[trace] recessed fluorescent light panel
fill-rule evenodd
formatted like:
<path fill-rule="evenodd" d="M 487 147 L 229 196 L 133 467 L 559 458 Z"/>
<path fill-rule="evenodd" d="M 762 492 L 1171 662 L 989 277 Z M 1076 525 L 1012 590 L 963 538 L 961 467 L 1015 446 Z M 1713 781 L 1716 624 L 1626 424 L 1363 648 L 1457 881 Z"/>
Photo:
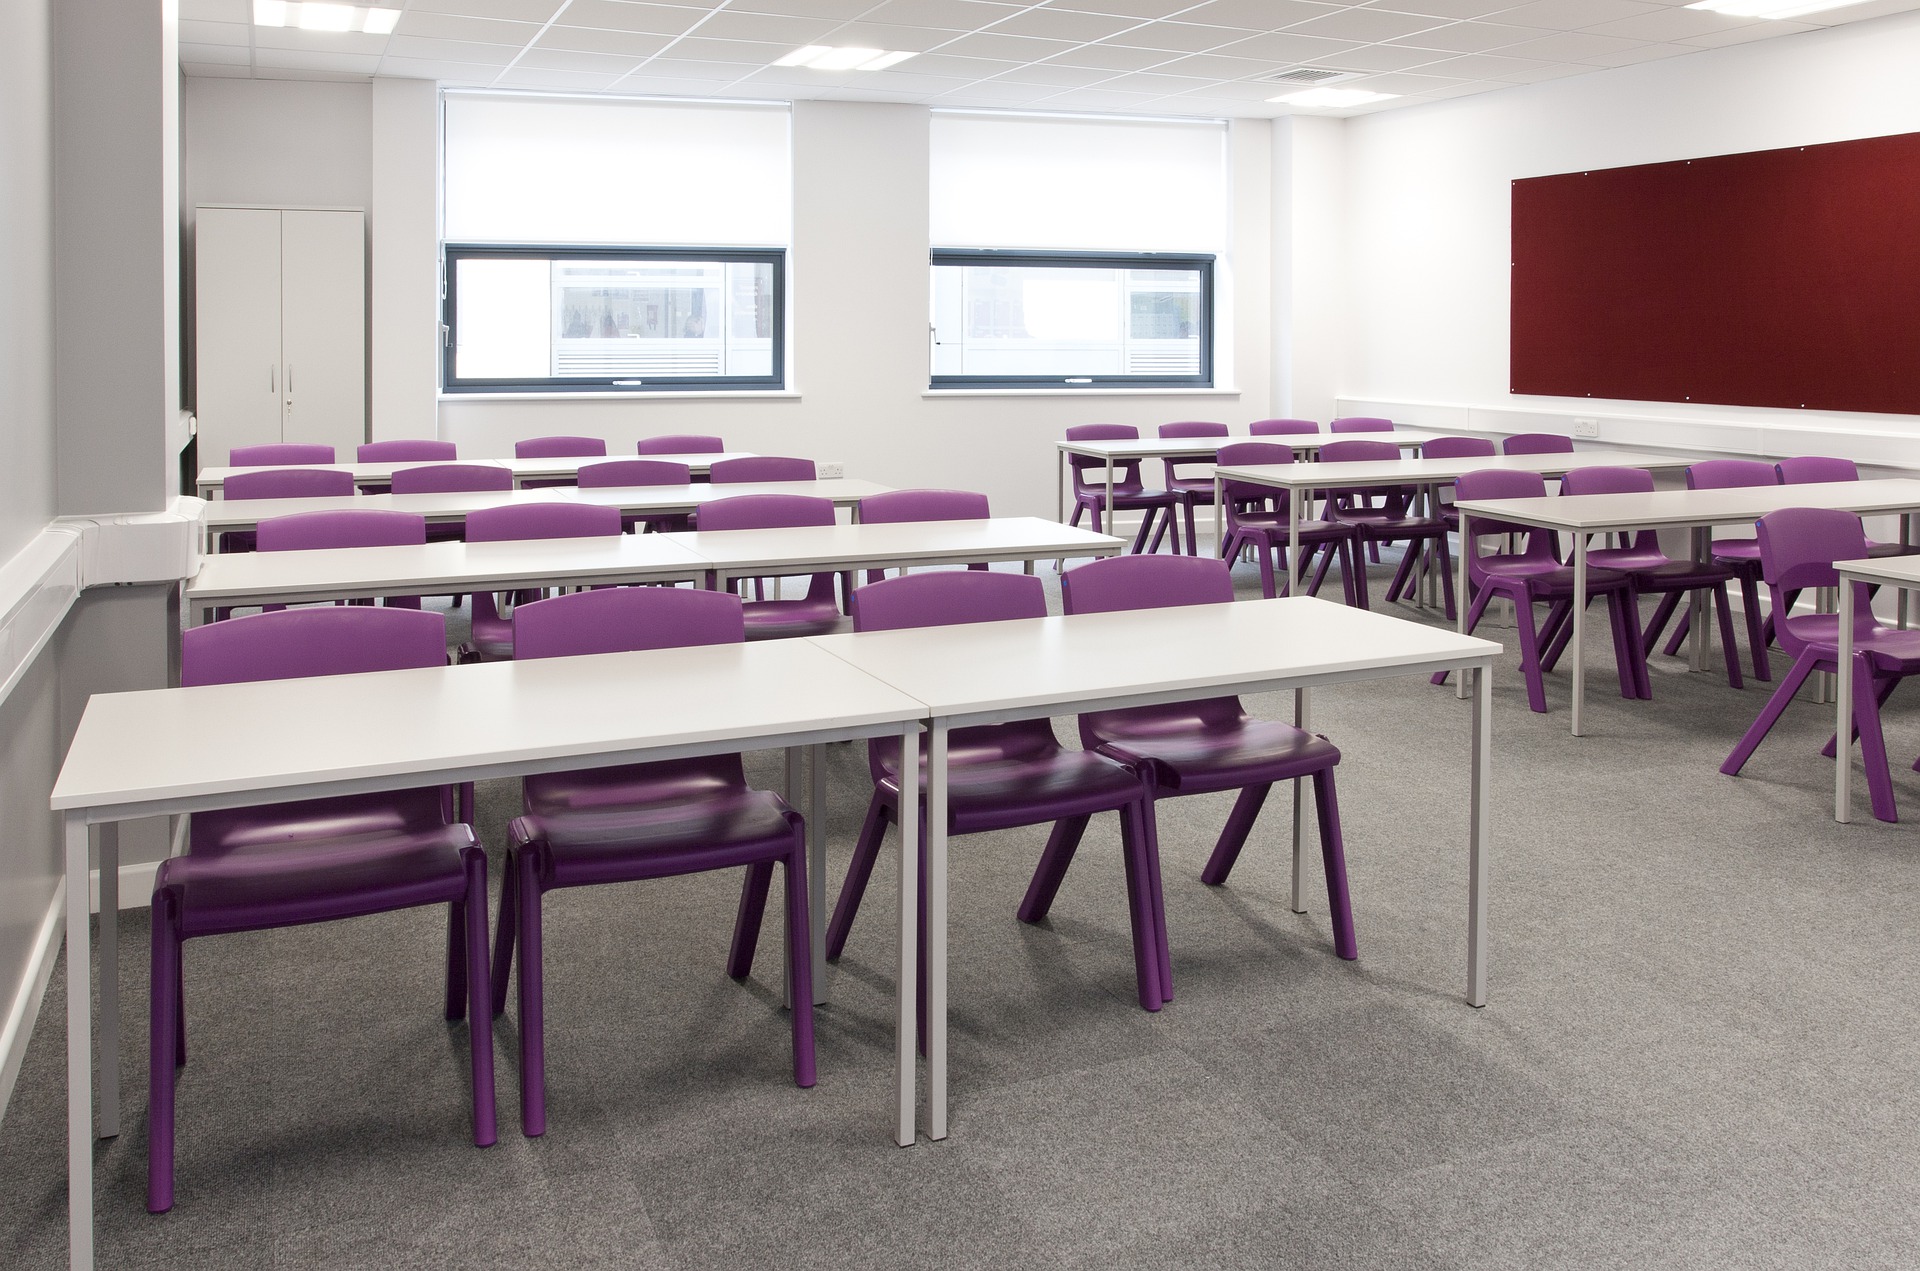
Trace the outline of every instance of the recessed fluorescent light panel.
<path fill-rule="evenodd" d="M 331 32 L 362 32 L 374 34 L 390 34 L 395 28 L 401 11 L 390 8 L 373 8 L 311 0 L 302 3 L 295 0 L 253 0 L 253 20 L 255 25 L 274 27 L 297 27 L 304 30 Z"/>
<path fill-rule="evenodd" d="M 825 46 L 807 46 L 773 62 L 775 67 L 804 67 L 810 69 L 833 71 L 844 70 L 879 70 L 888 68 L 916 55 L 912 52 L 885 51 L 871 48 L 837 48 Z"/>
<path fill-rule="evenodd" d="M 1862 0 L 1702 0 L 1684 7 L 1691 9 L 1713 12 L 1732 17 L 1745 17 L 1778 20 L 1793 18 L 1843 7 L 1862 2 Z"/>
<path fill-rule="evenodd" d="M 1380 93 L 1362 89 L 1347 89 L 1324 87 L 1268 99 L 1272 103 L 1285 104 L 1299 107 L 1333 109 L 1354 107 L 1396 98 L 1398 94 Z"/>

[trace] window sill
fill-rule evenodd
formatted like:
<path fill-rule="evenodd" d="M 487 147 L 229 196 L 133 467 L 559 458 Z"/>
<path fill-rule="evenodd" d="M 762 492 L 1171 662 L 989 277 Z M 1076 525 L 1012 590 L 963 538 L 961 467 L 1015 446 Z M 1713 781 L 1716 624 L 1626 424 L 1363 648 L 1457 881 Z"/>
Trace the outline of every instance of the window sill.
<path fill-rule="evenodd" d="M 727 399 L 766 400 L 801 400 L 799 390 L 724 390 L 707 390 L 546 392 L 510 392 L 438 393 L 439 403 L 479 402 L 608 401 L 638 402 L 662 400 L 704 400 Z"/>
<path fill-rule="evenodd" d="M 1070 388 L 1028 386 L 1012 388 L 951 388 L 922 390 L 921 396 L 928 399 L 958 397 L 1238 397 L 1242 392 L 1236 387 L 1191 388 L 1178 387 L 1140 388 L 1091 386 Z"/>

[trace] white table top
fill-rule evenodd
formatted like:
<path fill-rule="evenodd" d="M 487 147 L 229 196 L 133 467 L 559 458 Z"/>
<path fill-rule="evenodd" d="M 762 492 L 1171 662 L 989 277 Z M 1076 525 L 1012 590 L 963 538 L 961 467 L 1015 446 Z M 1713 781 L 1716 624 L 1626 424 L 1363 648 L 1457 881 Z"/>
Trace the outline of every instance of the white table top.
<path fill-rule="evenodd" d="M 513 473 L 516 483 L 531 478 L 576 476 L 580 468 L 617 459 L 655 459 L 684 464 L 695 474 L 707 474 L 715 461 L 752 456 L 757 452 L 730 451 L 722 453 L 560 457 L 540 458 L 460 458 L 361 463 L 303 464 L 292 466 L 350 472 L 358 483 L 388 482 L 398 469 L 454 464 L 506 468 Z M 276 466 L 205 466 L 195 479 L 202 498 L 224 491 L 224 482 L 234 474 L 276 470 Z"/>
<path fill-rule="evenodd" d="M 1276 442 L 1296 448 L 1316 448 L 1331 441 L 1350 440 L 1390 441 L 1404 448 L 1414 447 L 1443 434 L 1426 431 L 1401 429 L 1390 432 L 1348 433 L 1326 432 L 1263 436 L 1239 433 L 1222 436 L 1183 438 L 1152 438 L 1097 440 L 1060 440 L 1057 448 L 1066 453 L 1116 461 L 1145 458 L 1212 457 L 1223 446 L 1244 442 Z"/>
<path fill-rule="evenodd" d="M 1585 467 L 1616 466 L 1647 469 L 1684 468 L 1697 461 L 1697 457 L 1668 453 L 1615 450 L 1586 450 L 1571 453 L 1481 456 L 1441 459 L 1408 459 L 1376 462 L 1310 463 L 1220 467 L 1215 471 L 1225 479 L 1288 489 L 1312 489 L 1451 482 L 1467 472 L 1494 469 L 1537 473 L 1548 477 Z"/>
<path fill-rule="evenodd" d="M 1454 667 L 1490 660 L 1502 650 L 1499 644 L 1387 615 L 1303 597 L 816 637 L 811 642 L 926 703 L 934 716 L 1014 718 L 1110 705 L 1187 700 L 1214 692 L 1271 690 Z M 1168 650 L 1166 657 L 1143 655 L 1143 650 Z"/>
<path fill-rule="evenodd" d="M 648 536 L 670 540 L 708 563 L 725 578 L 773 569 L 816 570 L 972 563 L 976 561 L 1034 560 L 1046 558 L 1113 555 L 1125 550 L 1126 540 L 1029 516 L 992 519 L 820 526 L 773 529 L 668 533 Z"/>
<path fill-rule="evenodd" d="M 1749 523 L 1772 511 L 1790 507 L 1835 509 L 1867 514 L 1920 509 L 1920 479 L 1892 478 L 1862 481 L 1687 490 L 1534 497 L 1492 500 L 1459 500 L 1455 506 L 1471 516 L 1490 516 L 1518 523 L 1572 531 L 1602 532 L 1612 530 Z"/>
<path fill-rule="evenodd" d="M 688 580 L 702 577 L 708 564 L 668 536 L 623 534 L 601 538 L 546 539 L 472 543 L 455 541 L 411 545 L 225 554 L 202 557 L 199 572 L 184 585 L 184 596 L 191 605 L 289 602 L 303 598 L 339 599 L 439 592 L 500 591 L 535 585 L 577 586 L 647 580 Z"/>
<path fill-rule="evenodd" d="M 893 488 L 859 479 L 837 478 L 811 481 L 594 488 L 560 487 L 546 489 L 401 495 L 375 494 L 279 499 L 211 500 L 204 504 L 201 523 L 211 531 L 246 529 L 267 518 L 321 510 L 388 509 L 417 512 L 432 522 L 459 521 L 472 511 L 514 503 L 576 502 L 613 507 L 625 513 L 686 512 L 719 498 L 764 494 L 792 494 L 829 498 L 839 506 L 853 506 L 861 499 Z"/>
<path fill-rule="evenodd" d="M 79 809 L 100 820 L 593 766 L 750 746 L 782 746 L 797 738 L 876 736 L 924 716 L 924 705 L 801 639 L 94 695 L 85 710 L 51 795 L 53 811 Z"/>
<path fill-rule="evenodd" d="M 1878 584 L 1882 583 L 1905 588 L 1920 588 L 1920 556 L 1906 555 L 1891 557 L 1835 562 L 1835 567 L 1841 578 Z"/>

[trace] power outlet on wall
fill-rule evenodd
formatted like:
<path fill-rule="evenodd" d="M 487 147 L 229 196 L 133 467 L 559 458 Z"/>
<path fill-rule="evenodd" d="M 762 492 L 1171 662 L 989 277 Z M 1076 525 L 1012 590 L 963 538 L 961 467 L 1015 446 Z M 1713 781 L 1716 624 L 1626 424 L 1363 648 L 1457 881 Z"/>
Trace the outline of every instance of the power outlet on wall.
<path fill-rule="evenodd" d="M 1596 439 L 1600 436 L 1599 420 L 1592 418 L 1574 418 L 1572 434 L 1575 438 Z"/>
<path fill-rule="evenodd" d="M 836 479 L 844 477 L 844 466 L 842 462 L 835 461 L 831 462 L 816 462 L 816 471 L 818 479 Z"/>

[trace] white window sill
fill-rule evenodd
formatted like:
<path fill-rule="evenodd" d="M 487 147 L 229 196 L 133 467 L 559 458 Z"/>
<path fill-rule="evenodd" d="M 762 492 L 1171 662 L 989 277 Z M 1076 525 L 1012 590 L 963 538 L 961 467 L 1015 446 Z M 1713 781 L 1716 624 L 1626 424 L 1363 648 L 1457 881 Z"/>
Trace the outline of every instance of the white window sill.
<path fill-rule="evenodd" d="M 1032 386 L 1013 388 L 952 388 L 923 390 L 921 397 L 929 399 L 959 397 L 1237 397 L 1242 391 L 1235 387 L 1193 388 L 1137 388 L 1092 386 L 1069 388 L 1056 388 Z"/>
<path fill-rule="evenodd" d="M 763 400 L 800 400 L 799 390 L 728 390 L 642 391 L 440 393 L 437 398 L 440 403 L 511 401 L 521 403 L 531 403 L 543 401 L 613 401 L 636 402 L 655 400 L 705 400 L 728 399 Z"/>

